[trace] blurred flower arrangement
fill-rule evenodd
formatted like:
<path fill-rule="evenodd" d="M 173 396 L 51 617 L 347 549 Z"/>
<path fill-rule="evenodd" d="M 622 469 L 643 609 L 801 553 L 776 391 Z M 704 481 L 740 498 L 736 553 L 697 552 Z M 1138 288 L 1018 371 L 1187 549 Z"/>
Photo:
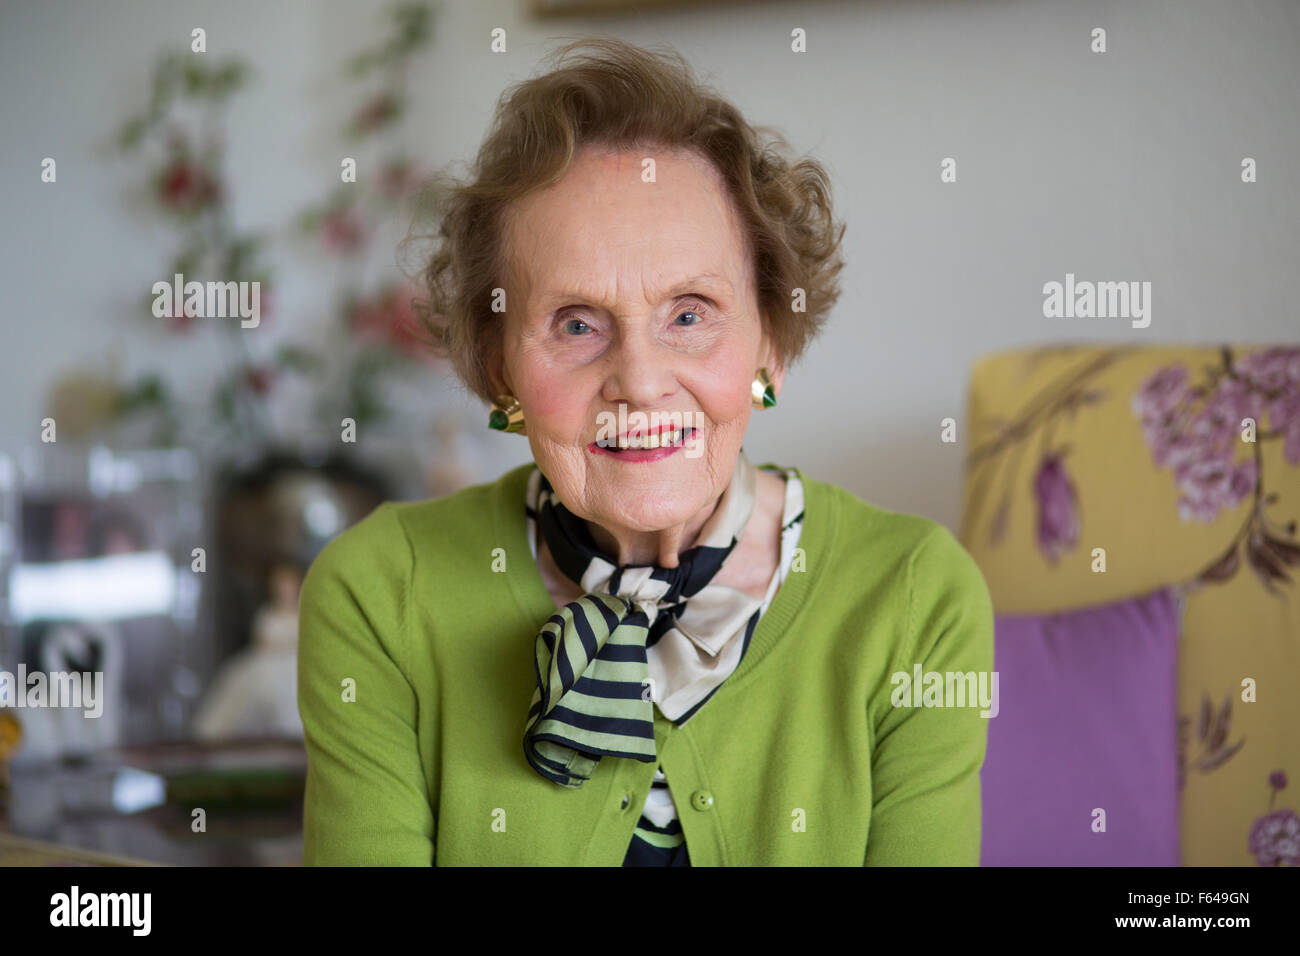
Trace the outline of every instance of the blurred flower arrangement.
<path fill-rule="evenodd" d="M 291 437 L 278 434 L 269 407 L 288 378 L 294 377 L 313 394 L 315 422 L 298 422 L 292 431 L 337 435 L 343 418 L 355 420 L 358 429 L 394 417 L 382 384 L 388 373 L 425 369 L 434 356 L 423 341 L 410 306 L 416 290 L 400 277 L 364 284 L 375 232 L 421 192 L 430 178 L 400 147 L 399 126 L 407 104 L 407 74 L 411 57 L 428 44 L 432 19 L 425 3 L 401 3 L 389 8 L 389 32 L 382 42 L 355 55 L 346 65 L 347 81 L 368 87 L 340 130 L 346 139 L 338 158 L 352 157 L 360 170 L 350 182 L 341 175 L 332 193 L 300 214 L 278 239 L 303 240 L 333 261 L 335 323 L 329 330 L 312 329 L 311 347 L 284 342 L 272 348 L 262 328 L 273 326 L 279 307 L 268 259 L 271 236 L 236 229 L 225 167 L 225 112 L 232 97 L 248 85 L 250 69 L 238 59 L 216 61 L 186 52 L 165 56 L 155 69 L 149 106 L 123 123 L 116 142 L 124 153 L 148 156 L 147 202 L 178 234 L 177 249 L 161 280 L 182 274 L 187 282 L 260 282 L 261 321 L 248 329 L 238 321 L 201 322 L 177 300 L 159 322 L 152 297 L 146 297 L 139 312 L 168 336 L 194 336 L 213 324 L 225 361 L 194 423 L 161 371 L 150 371 L 118 387 L 108 425 L 143 428 L 146 444 L 208 444 L 219 458 L 237 448 L 271 447 Z M 331 363 L 342 367 L 334 378 Z"/>

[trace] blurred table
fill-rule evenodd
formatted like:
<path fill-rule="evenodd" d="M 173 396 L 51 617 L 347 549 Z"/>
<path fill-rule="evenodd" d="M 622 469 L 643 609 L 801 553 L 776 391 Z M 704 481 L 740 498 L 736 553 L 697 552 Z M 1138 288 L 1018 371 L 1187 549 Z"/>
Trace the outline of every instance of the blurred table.
<path fill-rule="evenodd" d="M 90 760 L 12 766 L 8 833 L 0 833 L 0 865 L 91 865 L 298 866 L 302 858 L 302 791 L 307 758 L 301 740 L 243 740 L 221 744 L 171 743 L 102 752 Z M 195 808 L 202 808 L 204 830 L 194 832 Z"/>
<path fill-rule="evenodd" d="M 15 836 L 9 833 L 0 832 L 0 867 L 95 866 L 154 866 L 159 864 L 69 847 Z"/>

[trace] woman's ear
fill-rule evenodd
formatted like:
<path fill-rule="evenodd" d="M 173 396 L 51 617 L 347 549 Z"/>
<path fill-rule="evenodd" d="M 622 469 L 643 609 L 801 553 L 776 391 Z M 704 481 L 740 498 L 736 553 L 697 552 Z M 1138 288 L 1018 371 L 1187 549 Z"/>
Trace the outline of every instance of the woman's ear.
<path fill-rule="evenodd" d="M 504 363 L 498 351 L 494 350 L 487 360 L 487 371 L 492 397 L 507 394 L 514 394 L 508 379 Z"/>

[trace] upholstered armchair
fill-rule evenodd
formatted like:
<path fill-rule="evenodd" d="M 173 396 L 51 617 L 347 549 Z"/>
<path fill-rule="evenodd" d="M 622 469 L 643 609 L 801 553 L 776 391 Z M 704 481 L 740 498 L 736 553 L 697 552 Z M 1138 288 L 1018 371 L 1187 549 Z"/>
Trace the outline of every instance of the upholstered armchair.
<path fill-rule="evenodd" d="M 972 369 L 967 410 L 961 538 L 985 574 L 996 610 L 995 668 L 1001 675 L 1001 711 L 991 722 L 983 779 L 985 864 L 1071 864 L 1300 865 L 1300 475 L 1300 346 L 1114 347 L 1090 344 L 1017 350 L 985 357 Z"/>

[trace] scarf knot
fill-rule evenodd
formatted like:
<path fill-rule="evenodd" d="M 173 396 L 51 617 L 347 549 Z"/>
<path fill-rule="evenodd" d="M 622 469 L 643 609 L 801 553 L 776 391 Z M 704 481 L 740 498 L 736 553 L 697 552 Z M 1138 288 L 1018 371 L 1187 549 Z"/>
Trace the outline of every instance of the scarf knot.
<path fill-rule="evenodd" d="M 679 556 L 677 567 L 617 564 L 597 546 L 584 522 L 564 506 L 543 474 L 535 472 L 536 523 L 558 568 L 586 593 L 549 617 L 534 640 L 535 685 L 524 731 L 524 752 L 535 772 L 564 787 L 578 788 L 589 778 L 602 756 L 655 761 L 654 706 L 676 722 L 699 694 L 700 687 L 668 688 L 664 660 L 683 670 L 686 656 L 695 655 L 711 669 L 726 646 L 738 636 L 762 602 L 736 589 L 711 583 L 742 536 L 754 508 L 757 472 L 741 450 L 728 485 L 693 545 Z"/>

